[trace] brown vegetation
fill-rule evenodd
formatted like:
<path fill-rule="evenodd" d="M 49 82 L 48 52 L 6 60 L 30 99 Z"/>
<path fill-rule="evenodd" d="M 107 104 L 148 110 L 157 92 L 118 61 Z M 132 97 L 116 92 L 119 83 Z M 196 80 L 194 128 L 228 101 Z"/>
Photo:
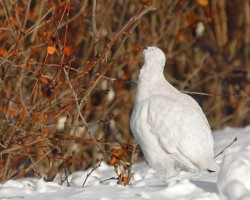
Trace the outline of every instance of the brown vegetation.
<path fill-rule="evenodd" d="M 134 141 L 129 128 L 130 113 L 132 108 L 138 72 L 142 63 L 141 51 L 143 47 L 155 45 L 163 49 L 167 56 L 166 78 L 179 89 L 186 92 L 205 93 L 209 96 L 194 94 L 194 97 L 203 108 L 213 129 L 229 126 L 244 126 L 250 123 L 250 103 L 249 99 L 250 89 L 250 2 L 243 0 L 198 0 L 194 1 L 184 0 L 153 1 L 117 0 L 64 0 L 44 1 L 21 0 L 0 0 L 0 170 L 0 181 L 27 176 L 47 176 L 47 180 L 52 180 L 57 173 L 66 173 L 94 166 L 102 160 L 128 170 L 132 152 L 139 152 L 133 148 Z M 119 181 L 126 183 L 124 176 Z"/>

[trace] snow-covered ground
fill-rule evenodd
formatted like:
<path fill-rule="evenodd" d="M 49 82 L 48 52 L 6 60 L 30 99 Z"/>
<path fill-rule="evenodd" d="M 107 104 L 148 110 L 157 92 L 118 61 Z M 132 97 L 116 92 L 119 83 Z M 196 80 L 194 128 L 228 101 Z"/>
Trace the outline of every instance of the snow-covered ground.
<path fill-rule="evenodd" d="M 81 172 L 76 172 L 69 176 L 70 187 L 63 185 L 59 185 L 57 181 L 51 182 L 44 182 L 43 179 L 38 180 L 33 178 L 26 178 L 18 180 L 9 180 L 0 187 L 0 200 L 35 199 L 37 200 L 42 199 L 65 199 L 69 200 L 86 199 L 106 200 L 117 199 L 142 199 L 187 200 L 216 200 L 220 199 L 239 200 L 245 200 L 250 199 L 250 125 L 249 127 L 236 129 L 228 128 L 224 130 L 214 132 L 215 148 L 215 154 L 217 154 L 229 144 L 237 137 L 239 139 L 223 152 L 223 154 L 217 157 L 216 160 L 220 165 L 221 169 L 219 173 L 212 173 L 202 172 L 194 174 L 185 172 L 180 172 L 179 176 L 167 181 L 165 181 L 162 175 L 149 168 L 146 163 L 138 163 L 133 166 L 134 176 L 131 185 L 127 186 L 117 185 L 114 179 L 103 181 L 111 177 L 116 177 L 113 168 L 104 164 L 92 173 L 84 187 L 82 185 L 89 171 Z"/>

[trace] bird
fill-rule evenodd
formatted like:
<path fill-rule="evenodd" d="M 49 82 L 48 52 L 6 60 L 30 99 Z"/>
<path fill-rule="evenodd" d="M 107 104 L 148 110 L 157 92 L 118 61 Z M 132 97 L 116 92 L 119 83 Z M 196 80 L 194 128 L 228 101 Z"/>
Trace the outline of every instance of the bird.
<path fill-rule="evenodd" d="M 206 117 L 198 103 L 190 96 L 179 91 L 167 81 L 164 75 L 164 70 L 166 59 L 164 52 L 156 46 L 144 48 L 143 53 L 144 63 L 139 72 L 135 102 L 130 120 L 130 128 L 134 137 L 139 144 L 146 160 L 150 167 L 157 171 L 163 171 L 167 179 L 176 176 L 178 167 L 185 170 L 192 171 L 200 171 L 207 170 L 211 172 L 215 172 L 219 169 L 214 159 L 214 141 L 212 136 L 211 129 Z"/>

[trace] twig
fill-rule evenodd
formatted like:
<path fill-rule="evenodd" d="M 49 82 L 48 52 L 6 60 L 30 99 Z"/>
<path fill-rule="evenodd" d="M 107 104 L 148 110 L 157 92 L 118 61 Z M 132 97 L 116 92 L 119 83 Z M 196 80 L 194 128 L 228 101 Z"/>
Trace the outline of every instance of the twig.
<path fill-rule="evenodd" d="M 14 40 L 16 39 L 15 36 L 13 29 L 12 30 L 11 26 L 8 13 L 6 7 L 5 3 L 7 3 L 2 0 L 1 1 L 1 3 L 3 7 L 7 21 L 9 29 Z"/>
<path fill-rule="evenodd" d="M 33 168 L 37 165 L 38 165 L 38 163 L 42 161 L 45 157 L 48 157 L 46 156 L 50 154 L 52 150 L 48 150 L 50 151 L 46 152 L 46 154 L 45 154 L 39 159 L 35 162 L 34 163 L 32 159 L 30 155 L 29 157 L 30 161 L 31 159 L 32 164 L 26 169 L 25 170 L 23 175 L 27 173 L 29 170 Z"/>
<path fill-rule="evenodd" d="M 112 177 L 105 179 L 99 182 L 101 183 L 111 180 L 118 180 L 118 178 L 116 177 Z"/>
<path fill-rule="evenodd" d="M 40 22 L 44 19 L 42 18 L 41 20 L 41 17 L 44 7 L 46 3 L 46 1 L 42 1 L 39 7 L 38 15 L 38 19 L 36 23 L 35 23 L 33 28 L 32 26 L 33 30 L 34 30 L 32 35 L 31 36 L 30 41 L 32 44 L 35 40 L 35 36 L 36 36 L 39 29 Z M 49 12 L 50 14 L 50 11 L 46 13 L 43 17 L 45 17 Z M 28 31 L 29 33 L 29 30 Z"/>
<path fill-rule="evenodd" d="M 235 139 L 228 145 L 219 153 L 213 158 L 215 158 L 222 154 L 223 154 L 223 152 L 235 142 L 237 141 L 237 137 L 235 137 Z"/>
<path fill-rule="evenodd" d="M 93 168 L 87 175 L 83 183 L 82 187 L 84 187 L 86 182 L 89 177 L 97 168 L 101 166 L 102 160 L 100 160 L 96 167 Z"/>
<path fill-rule="evenodd" d="M 86 95 L 87 97 L 90 92 L 91 92 L 98 82 L 105 74 L 119 59 L 123 59 L 123 56 L 119 58 L 110 62 L 110 63 L 103 68 L 101 72 L 99 72 L 95 78 L 88 86 L 83 92 L 84 93 L 80 94 L 80 97 L 84 96 L 83 100 L 84 98 L 85 100 Z M 131 52 L 127 53 L 128 54 L 134 52 L 139 52 L 137 51 L 141 49 L 136 49 Z"/>
<path fill-rule="evenodd" d="M 85 125 L 87 129 L 88 127 L 88 125 L 86 121 L 81 112 L 81 110 L 80 106 L 78 102 L 78 98 L 76 93 L 69 79 L 68 73 L 64 67 L 63 70 L 68 84 L 71 90 L 74 97 L 78 113 L 81 119 L 84 124 L 84 127 Z"/>
<path fill-rule="evenodd" d="M 65 180 L 66 178 L 67 185 L 69 188 L 70 184 L 68 178 L 67 169 L 66 171 L 66 166 L 64 166 Z"/>
<path fill-rule="evenodd" d="M 244 98 L 249 98 L 249 96 L 237 94 L 228 94 L 214 93 L 210 94 L 210 93 L 194 92 L 186 91 L 179 91 L 186 94 L 193 94 L 207 96 L 213 96 L 228 97 L 236 97 L 246 99 Z"/>
<path fill-rule="evenodd" d="M 83 72 L 83 74 L 85 74 L 89 72 L 97 63 L 101 62 L 101 60 L 105 57 L 107 53 L 126 32 L 135 22 L 141 19 L 141 17 L 150 11 L 154 10 L 156 9 L 151 6 L 145 6 L 142 10 L 133 17 L 132 17 L 128 23 L 124 25 L 122 29 L 115 35 L 111 41 L 111 42 L 108 43 L 102 52 L 101 52 L 95 62 L 90 62 L 90 63 Z"/>
<path fill-rule="evenodd" d="M 127 84 L 136 84 L 134 85 L 138 84 L 134 81 L 123 79 L 119 78 L 115 78 L 104 76 L 101 77 L 112 82 L 116 81 L 119 82 L 125 82 Z"/>
<path fill-rule="evenodd" d="M 131 179 L 133 176 L 132 170 L 132 166 L 134 163 L 134 159 L 137 145 L 139 144 L 137 143 L 136 143 L 133 148 L 133 150 L 131 154 L 130 164 L 128 168 L 128 184 L 129 184 Z"/>
<path fill-rule="evenodd" d="M 92 28 L 94 36 L 94 57 L 96 57 L 98 53 L 98 49 L 99 35 L 97 28 L 96 21 L 96 0 L 93 0 L 92 16 Z"/>
<path fill-rule="evenodd" d="M 70 4 L 70 0 L 69 0 L 66 5 L 67 10 L 66 15 L 66 25 L 64 39 L 63 47 L 67 46 L 66 45 L 67 40 L 68 26 L 69 14 Z"/>
<path fill-rule="evenodd" d="M 24 20 L 22 25 L 22 29 L 25 30 L 26 25 L 28 18 L 30 10 L 31 0 L 30 0 L 25 4 L 27 4 L 27 8 L 25 14 Z"/>
<path fill-rule="evenodd" d="M 97 146 L 98 142 L 96 139 L 89 130 L 89 126 L 86 121 L 81 112 L 81 108 L 78 102 L 78 98 L 76 93 L 69 79 L 68 73 L 67 72 L 65 68 L 63 68 L 63 70 L 65 74 L 66 79 L 71 90 L 73 94 L 75 101 L 75 102 L 77 109 L 78 113 L 78 117 L 79 115 L 85 127 L 87 128 L 89 136 L 92 138 L 98 148 L 103 152 L 105 151 L 98 145 Z"/>
<path fill-rule="evenodd" d="M 117 44 L 115 47 L 114 52 L 115 52 L 113 56 L 113 57 L 117 57 L 116 56 L 118 52 L 118 50 L 121 46 L 127 39 L 129 36 L 130 35 L 131 35 L 134 29 L 138 26 L 139 22 L 140 21 L 136 21 L 129 29 L 126 33 L 124 37 L 122 38 L 121 39 Z"/>
<path fill-rule="evenodd" d="M 249 52 L 250 36 L 250 6 L 249 1 L 245 1 L 245 5 L 244 9 L 245 15 L 245 25 L 246 29 L 245 27 L 244 40 L 245 45 L 244 48 L 244 53 L 245 61 L 248 66 L 249 62 Z"/>
<path fill-rule="evenodd" d="M 80 10 L 80 11 L 70 18 L 69 17 L 68 24 L 72 22 L 73 21 L 78 17 L 84 12 L 86 7 L 87 7 L 88 1 L 89 0 L 85 0 Z M 61 23 L 61 24 L 58 29 L 60 29 L 66 25 L 66 22 L 65 22 Z"/>

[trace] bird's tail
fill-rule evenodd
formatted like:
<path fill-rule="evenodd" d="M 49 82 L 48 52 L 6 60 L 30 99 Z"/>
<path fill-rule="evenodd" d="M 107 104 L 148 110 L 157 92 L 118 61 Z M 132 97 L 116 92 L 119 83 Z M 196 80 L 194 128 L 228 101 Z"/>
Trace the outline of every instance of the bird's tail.
<path fill-rule="evenodd" d="M 210 158 L 211 159 L 207 159 L 206 162 L 206 169 L 210 172 L 215 172 L 219 170 L 219 167 L 216 163 L 214 159 Z"/>

